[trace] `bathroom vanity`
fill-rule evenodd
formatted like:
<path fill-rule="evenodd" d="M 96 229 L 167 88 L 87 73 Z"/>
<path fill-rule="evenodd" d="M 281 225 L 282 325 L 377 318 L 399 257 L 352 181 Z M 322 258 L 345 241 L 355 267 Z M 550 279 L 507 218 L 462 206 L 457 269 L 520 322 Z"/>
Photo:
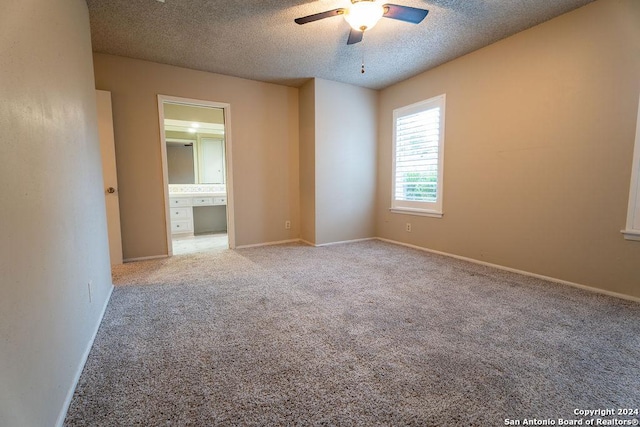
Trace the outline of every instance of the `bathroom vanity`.
<path fill-rule="evenodd" d="M 170 184 L 169 188 L 171 235 L 211 232 L 221 232 L 226 231 L 226 211 L 227 199 L 224 185 L 207 184 L 196 184 L 174 185 Z"/>

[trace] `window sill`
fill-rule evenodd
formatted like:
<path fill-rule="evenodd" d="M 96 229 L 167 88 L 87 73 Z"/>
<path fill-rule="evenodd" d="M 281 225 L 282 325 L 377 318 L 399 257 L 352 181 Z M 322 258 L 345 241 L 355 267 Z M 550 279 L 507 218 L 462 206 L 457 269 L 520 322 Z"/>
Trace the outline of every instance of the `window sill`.
<path fill-rule="evenodd" d="M 431 217 L 438 218 L 442 218 L 444 213 L 419 209 L 401 208 L 390 208 L 390 212 L 394 213 L 410 215 L 421 216 Z"/>
<path fill-rule="evenodd" d="M 621 232 L 626 240 L 636 241 L 640 241 L 640 230 L 632 230 L 626 229 L 628 230 L 621 230 Z"/>

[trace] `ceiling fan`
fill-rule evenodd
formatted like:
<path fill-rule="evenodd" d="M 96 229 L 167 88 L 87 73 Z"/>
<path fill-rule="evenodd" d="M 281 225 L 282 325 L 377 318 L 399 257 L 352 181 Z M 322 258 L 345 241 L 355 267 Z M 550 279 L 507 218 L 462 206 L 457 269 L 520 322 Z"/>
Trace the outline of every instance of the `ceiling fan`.
<path fill-rule="evenodd" d="M 352 6 L 348 8 L 339 8 L 295 19 L 295 22 L 300 25 L 335 16 L 342 15 L 351 27 L 347 43 L 349 45 L 362 41 L 364 32 L 373 28 L 381 17 L 394 19 L 415 24 L 419 23 L 428 15 L 428 10 L 411 7 L 392 4 L 382 4 L 377 0 L 351 0 Z"/>

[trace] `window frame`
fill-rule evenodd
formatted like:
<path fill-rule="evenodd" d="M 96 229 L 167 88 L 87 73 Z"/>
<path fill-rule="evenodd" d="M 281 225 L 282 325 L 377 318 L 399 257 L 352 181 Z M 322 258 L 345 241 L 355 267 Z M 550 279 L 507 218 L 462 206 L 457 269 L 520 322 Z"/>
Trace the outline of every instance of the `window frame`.
<path fill-rule="evenodd" d="M 626 240 L 636 241 L 640 241 L 640 98 L 639 101 L 636 126 L 631 178 L 626 227 L 621 232 Z"/>
<path fill-rule="evenodd" d="M 442 94 L 437 96 L 402 107 L 393 110 L 392 136 L 392 157 L 391 180 L 391 204 L 390 211 L 394 213 L 443 218 L 443 193 L 444 159 L 446 94 Z M 422 112 L 434 108 L 440 108 L 439 134 L 438 149 L 438 159 L 437 166 L 438 170 L 437 179 L 437 197 L 435 202 L 411 201 L 396 200 L 396 154 L 397 122 L 398 118 L 405 116 Z"/>

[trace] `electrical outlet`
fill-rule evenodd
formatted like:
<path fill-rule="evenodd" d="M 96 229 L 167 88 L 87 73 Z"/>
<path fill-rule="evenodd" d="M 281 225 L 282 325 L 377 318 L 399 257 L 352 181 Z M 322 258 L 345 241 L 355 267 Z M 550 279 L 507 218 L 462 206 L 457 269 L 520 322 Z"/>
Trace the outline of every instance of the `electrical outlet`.
<path fill-rule="evenodd" d="M 406 223 L 406 225 L 405 229 L 407 232 L 411 232 L 412 231 L 412 227 L 411 223 Z"/>
<path fill-rule="evenodd" d="M 290 220 L 286 220 L 285 223 L 285 229 L 291 229 L 291 222 Z"/>
<path fill-rule="evenodd" d="M 88 283 L 88 290 L 89 302 L 92 303 L 92 283 L 91 279 Z"/>

